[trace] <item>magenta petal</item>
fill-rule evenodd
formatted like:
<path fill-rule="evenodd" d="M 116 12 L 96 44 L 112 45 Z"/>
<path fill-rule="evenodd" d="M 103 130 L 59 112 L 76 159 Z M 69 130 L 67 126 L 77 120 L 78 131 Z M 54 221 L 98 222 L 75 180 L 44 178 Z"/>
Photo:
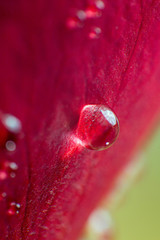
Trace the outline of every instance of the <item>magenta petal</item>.
<path fill-rule="evenodd" d="M 75 240 L 79 234 L 88 216 L 104 195 L 110 191 L 117 175 L 127 163 L 134 152 L 138 150 L 158 117 L 160 97 L 160 4 L 158 0 L 131 0 L 104 0 L 105 6 L 100 17 L 86 19 L 77 28 L 71 29 L 66 27 L 66 22 L 69 17 L 75 17 L 75 11 L 87 9 L 89 3 L 85 0 L 63 1 L 40 0 L 30 1 L 21 0 L 11 1 L 1 0 L 0 5 L 1 18 L 0 23 L 0 107 L 2 112 L 12 114 L 19 118 L 22 122 L 24 137 L 18 141 L 16 152 L 9 158 L 19 166 L 15 178 L 0 181 L 0 193 L 6 192 L 7 196 L 0 201 L 0 239 L 18 240 L 22 239 L 45 240 Z M 109 106 L 117 114 L 120 124 L 120 134 L 118 139 L 112 147 L 102 152 L 89 150 L 83 147 L 77 146 L 72 137 L 77 126 L 81 109 L 88 104 L 101 104 Z M 18 215 L 7 215 L 9 201 L 21 206 Z M 96 27 L 100 28 L 101 32 L 98 37 L 91 39 L 88 34 Z"/>

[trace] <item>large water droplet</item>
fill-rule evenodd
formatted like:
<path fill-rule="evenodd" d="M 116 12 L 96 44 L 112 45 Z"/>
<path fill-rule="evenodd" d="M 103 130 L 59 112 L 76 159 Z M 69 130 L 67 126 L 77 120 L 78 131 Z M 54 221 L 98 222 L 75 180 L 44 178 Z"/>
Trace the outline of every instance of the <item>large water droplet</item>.
<path fill-rule="evenodd" d="M 99 38 L 101 31 L 102 30 L 98 27 L 94 27 L 89 33 L 89 38 L 91 39 L 95 39 Z"/>
<path fill-rule="evenodd" d="M 119 132 L 119 123 L 117 118 L 113 111 L 107 107 L 103 105 L 86 105 L 82 110 L 81 112 L 77 130 L 77 135 L 82 142 L 84 146 L 90 149 L 95 150 L 102 150 L 106 149 L 112 145 L 116 140 Z"/>
<path fill-rule="evenodd" d="M 15 143 L 11 146 L 10 141 L 15 142 L 19 133 L 21 132 L 21 128 L 22 128 L 20 120 L 15 117 L 15 116 L 8 114 L 4 114 L 0 113 L 0 147 L 2 148 L 6 147 L 7 150 L 11 151 L 15 150 L 16 145 L 15 144 Z"/>
<path fill-rule="evenodd" d="M 14 178 L 16 176 L 16 172 L 18 169 L 18 165 L 14 162 L 10 162 L 6 160 L 4 160 L 0 162 L 0 180 L 4 180 L 8 178 L 9 177 Z"/>
<path fill-rule="evenodd" d="M 19 203 L 13 202 L 9 202 L 7 212 L 8 215 L 12 216 L 18 214 L 19 214 L 20 208 L 21 207 Z"/>

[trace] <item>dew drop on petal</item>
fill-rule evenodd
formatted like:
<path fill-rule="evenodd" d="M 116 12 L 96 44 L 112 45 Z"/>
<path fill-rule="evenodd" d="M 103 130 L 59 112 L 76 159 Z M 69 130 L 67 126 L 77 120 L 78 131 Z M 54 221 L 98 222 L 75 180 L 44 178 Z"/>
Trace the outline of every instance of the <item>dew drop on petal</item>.
<path fill-rule="evenodd" d="M 2 121 L 4 125 L 8 130 L 9 131 L 16 134 L 20 133 L 22 127 L 21 124 L 20 120 L 14 116 L 9 114 L 6 114 L 2 119 Z"/>
<path fill-rule="evenodd" d="M 118 136 L 119 132 L 119 123 L 117 118 L 113 111 L 106 106 L 102 105 L 85 105 L 80 113 L 80 117 L 77 130 L 77 137 L 83 142 L 83 146 L 92 150 L 103 150 L 109 148 L 116 140 Z"/>
<path fill-rule="evenodd" d="M 6 142 L 10 140 L 15 141 L 17 140 L 17 137 L 19 133 L 20 133 L 22 128 L 20 120 L 14 116 L 9 114 L 4 114 L 0 113 L 0 146 L 1 148 L 6 147 Z M 13 143 L 12 146 L 13 148 Z"/>
<path fill-rule="evenodd" d="M 5 180 L 8 176 L 7 172 L 5 170 L 1 169 L 0 170 L 0 180 Z"/>
<path fill-rule="evenodd" d="M 13 202 L 9 202 L 7 212 L 8 215 L 11 216 L 18 214 L 19 214 L 20 209 L 21 205 L 19 203 Z"/>
<path fill-rule="evenodd" d="M 8 178 L 9 177 L 15 178 L 14 177 L 16 176 L 16 172 L 18 169 L 18 165 L 14 162 L 9 162 L 8 160 L 4 160 L 0 162 L 0 180 L 4 180 Z"/>
<path fill-rule="evenodd" d="M 16 170 L 18 169 L 18 166 L 15 162 L 11 162 L 9 165 L 10 169 L 15 171 Z"/>
<path fill-rule="evenodd" d="M 7 151 L 8 151 L 12 152 L 16 150 L 16 143 L 13 141 L 10 140 L 6 142 L 5 146 Z"/>
<path fill-rule="evenodd" d="M 86 19 L 86 15 L 85 11 L 81 10 L 77 11 L 77 14 L 76 14 L 79 19 L 79 20 L 84 21 Z"/>
<path fill-rule="evenodd" d="M 97 0 L 95 3 L 96 7 L 101 10 L 103 10 L 105 7 L 105 5 L 103 1 L 101 0 Z"/>
<path fill-rule="evenodd" d="M 102 13 L 100 10 L 100 8 L 99 10 L 96 6 L 92 5 L 90 6 L 88 6 L 85 11 L 86 15 L 86 18 L 89 18 L 87 19 L 92 18 L 96 18 L 101 17 Z"/>
<path fill-rule="evenodd" d="M 98 27 L 94 27 L 89 33 L 89 38 L 91 39 L 95 39 L 99 38 L 99 37 L 101 33 L 101 29 Z"/>
<path fill-rule="evenodd" d="M 69 17 L 66 21 L 66 25 L 68 29 L 76 29 L 82 27 L 82 25 L 81 20 L 77 17 Z"/>

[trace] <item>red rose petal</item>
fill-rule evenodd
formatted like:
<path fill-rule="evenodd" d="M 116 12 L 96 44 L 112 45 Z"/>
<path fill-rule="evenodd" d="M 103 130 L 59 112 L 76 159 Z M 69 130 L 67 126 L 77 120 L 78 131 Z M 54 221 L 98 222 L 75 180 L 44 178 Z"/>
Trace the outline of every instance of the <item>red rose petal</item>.
<path fill-rule="evenodd" d="M 88 1 L 52 1 L 48 0 L 34 1 L 1 1 L 0 6 L 1 15 L 0 40 L 0 50 L 1 54 L 0 61 L 0 105 L 1 111 L 15 115 L 21 120 L 25 137 L 18 142 L 16 152 L 11 155 L 12 162 L 16 161 L 18 168 L 15 178 L 0 182 L 0 192 L 5 192 L 12 201 L 21 205 L 20 213 L 15 216 L 7 216 L 7 205 L 4 199 L 0 204 L 0 238 L 13 240 L 20 239 L 74 240 L 79 234 L 86 219 L 91 211 L 105 194 L 109 192 L 116 176 L 127 163 L 132 155 L 140 146 L 159 114 L 160 88 L 160 5 L 158 0 L 150 1 L 128 0 L 104 1 L 105 7 L 100 18 L 85 20 L 83 27 L 76 29 L 66 29 L 66 20 L 70 17 L 74 17 L 74 9 L 85 10 L 88 5 Z M 118 140 L 110 149 L 101 152 L 91 151 L 85 148 L 79 148 L 71 139 L 77 126 L 80 112 L 85 104 L 102 104 L 111 107 L 119 118 L 120 126 L 120 134 Z M 102 30 L 98 39 L 88 39 L 88 33 L 96 26 Z"/>

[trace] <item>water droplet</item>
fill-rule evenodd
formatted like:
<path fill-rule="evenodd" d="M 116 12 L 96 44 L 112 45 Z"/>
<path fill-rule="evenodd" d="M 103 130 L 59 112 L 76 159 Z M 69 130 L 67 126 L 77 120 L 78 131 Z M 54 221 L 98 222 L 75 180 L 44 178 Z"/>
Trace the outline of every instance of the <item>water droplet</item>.
<path fill-rule="evenodd" d="M 99 27 L 95 27 L 90 31 L 89 36 L 90 39 L 95 39 L 99 38 L 100 32 L 101 34 L 101 29 Z"/>
<path fill-rule="evenodd" d="M 86 18 L 96 18 L 101 17 L 102 13 L 100 9 L 99 9 L 94 5 L 90 5 L 92 6 L 87 7 L 85 11 L 86 15 Z"/>
<path fill-rule="evenodd" d="M 101 10 L 103 10 L 105 7 L 105 5 L 103 1 L 101 0 L 97 0 L 95 3 L 96 7 Z"/>
<path fill-rule="evenodd" d="M 8 114 L 4 114 L 0 113 L 0 147 L 3 148 L 8 146 L 7 141 L 9 141 L 9 145 L 10 147 L 6 150 L 12 151 L 14 150 L 9 150 L 15 148 L 15 143 L 11 145 L 13 146 L 11 148 L 10 140 L 14 142 L 15 141 L 16 141 L 18 135 L 21 131 L 21 127 L 22 128 L 20 120 L 15 117 L 15 116 Z"/>
<path fill-rule="evenodd" d="M 69 17 L 66 22 L 66 25 L 68 29 L 76 29 L 82 27 L 82 23 L 80 19 L 77 17 Z"/>
<path fill-rule="evenodd" d="M 4 180 L 9 177 L 15 178 L 14 177 L 16 176 L 16 172 L 18 168 L 18 166 L 15 162 L 11 162 L 4 160 L 6 161 L 2 161 L 0 164 L 0 180 Z"/>
<path fill-rule="evenodd" d="M 82 141 L 84 146 L 90 149 L 95 150 L 102 150 L 106 149 L 112 145 L 115 141 L 117 138 L 119 131 L 119 123 L 117 118 L 113 111 L 107 107 L 103 105 L 86 105 L 82 110 L 80 116 L 79 122 L 78 124 L 77 135 L 81 141 Z"/>
<path fill-rule="evenodd" d="M 8 140 L 10 141 L 7 141 L 5 145 L 6 149 L 7 150 L 11 152 L 15 151 L 16 149 L 16 143 L 14 141 Z"/>
<path fill-rule="evenodd" d="M 21 123 L 19 119 L 12 115 L 8 114 L 6 114 L 2 119 L 3 123 L 8 130 L 9 131 L 13 133 L 18 134 L 21 130 Z"/>
<path fill-rule="evenodd" d="M 77 14 L 76 14 L 79 19 L 79 20 L 84 21 L 86 19 L 86 15 L 85 11 L 81 10 L 77 11 Z"/>
<path fill-rule="evenodd" d="M 0 192 L 0 201 L 4 200 L 4 197 L 5 199 L 7 195 L 6 192 Z"/>
<path fill-rule="evenodd" d="M 19 203 L 13 202 L 9 202 L 7 213 L 8 215 L 12 216 L 18 214 L 19 214 L 20 209 L 21 205 Z"/>

